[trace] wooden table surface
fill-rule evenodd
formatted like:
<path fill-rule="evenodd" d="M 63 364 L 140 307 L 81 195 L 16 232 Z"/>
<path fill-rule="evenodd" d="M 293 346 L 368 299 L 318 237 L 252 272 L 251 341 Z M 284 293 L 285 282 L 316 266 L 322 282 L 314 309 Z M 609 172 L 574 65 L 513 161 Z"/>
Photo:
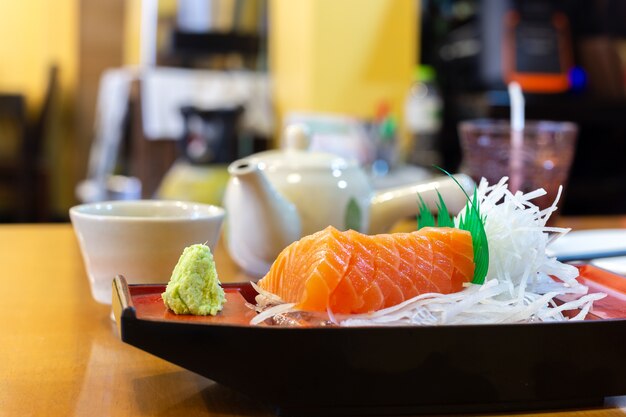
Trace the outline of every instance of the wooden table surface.
<path fill-rule="evenodd" d="M 0 225 L 0 263 L 2 270 L 0 301 L 3 316 L 0 320 L 0 416 L 190 416 L 201 415 L 270 416 L 274 413 L 266 406 L 204 378 L 121 342 L 109 316 L 110 307 L 96 303 L 91 297 L 88 282 L 75 236 L 69 223 L 45 225 Z M 604 408 L 545 412 L 542 416 L 626 416 L 626 396 L 610 399 Z M 560 222 L 576 229 L 626 227 L 626 217 L 604 217 L 600 218 L 565 218 Z M 221 277 L 230 277 L 234 281 L 246 279 L 227 256 L 222 247 L 218 246 L 215 255 Z M 523 413 L 516 416 L 535 415 L 530 413 Z"/>

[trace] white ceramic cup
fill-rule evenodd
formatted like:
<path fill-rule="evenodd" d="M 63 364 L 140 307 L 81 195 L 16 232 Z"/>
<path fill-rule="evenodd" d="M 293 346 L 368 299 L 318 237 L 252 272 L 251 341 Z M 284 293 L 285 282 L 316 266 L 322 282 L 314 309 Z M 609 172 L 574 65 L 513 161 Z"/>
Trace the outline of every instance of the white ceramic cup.
<path fill-rule="evenodd" d="M 224 209 L 218 206 L 178 201 L 154 200 L 138 200 L 134 201 L 115 201 L 85 204 L 75 206 L 70 209 L 70 218 L 77 237 L 91 286 L 92 295 L 96 301 L 105 304 L 111 304 L 113 278 L 119 274 L 124 275 L 129 284 L 167 283 L 176 264 L 185 247 L 199 243 L 205 243 L 213 250 L 218 240 L 225 213 Z"/>

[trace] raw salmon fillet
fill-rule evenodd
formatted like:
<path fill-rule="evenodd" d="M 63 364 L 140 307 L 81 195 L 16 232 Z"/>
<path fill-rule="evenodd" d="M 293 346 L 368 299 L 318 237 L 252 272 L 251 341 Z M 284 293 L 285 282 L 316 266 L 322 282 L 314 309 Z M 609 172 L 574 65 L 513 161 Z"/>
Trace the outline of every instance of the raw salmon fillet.
<path fill-rule="evenodd" d="M 469 232 L 454 228 L 423 228 L 415 232 L 373 235 L 366 235 L 351 230 L 342 232 L 330 226 L 320 232 L 307 236 L 285 248 L 276 259 L 267 275 L 257 283 L 261 288 L 279 296 L 283 301 L 296 303 L 297 308 L 307 311 L 316 311 L 349 314 L 370 312 L 395 305 L 423 293 L 450 293 L 460 291 L 464 283 L 472 280 L 474 272 L 472 239 Z"/>

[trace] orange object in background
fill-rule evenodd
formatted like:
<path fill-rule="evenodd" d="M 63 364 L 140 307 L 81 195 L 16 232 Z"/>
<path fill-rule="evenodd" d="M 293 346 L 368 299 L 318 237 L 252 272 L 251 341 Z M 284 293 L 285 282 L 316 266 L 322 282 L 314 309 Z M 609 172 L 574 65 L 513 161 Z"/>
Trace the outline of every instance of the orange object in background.
<path fill-rule="evenodd" d="M 570 86 L 568 75 L 569 70 L 573 65 L 573 61 L 568 18 L 563 13 L 555 12 L 549 22 L 528 20 L 523 19 L 518 11 L 509 11 L 504 18 L 504 35 L 502 47 L 502 65 L 504 82 L 509 83 L 515 81 L 519 83 L 522 90 L 534 93 L 559 93 L 567 91 Z"/>

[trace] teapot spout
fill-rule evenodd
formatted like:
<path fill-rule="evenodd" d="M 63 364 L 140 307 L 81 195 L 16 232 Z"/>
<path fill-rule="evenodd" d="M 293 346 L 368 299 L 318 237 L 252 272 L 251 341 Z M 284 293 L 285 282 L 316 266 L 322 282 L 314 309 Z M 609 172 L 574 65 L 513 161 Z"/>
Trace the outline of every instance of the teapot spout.
<path fill-rule="evenodd" d="M 375 194 L 372 199 L 371 206 L 369 230 L 370 234 L 386 233 L 400 220 L 416 215 L 419 211 L 418 200 L 419 193 L 432 212 L 436 212 L 438 199 L 437 190 L 442 196 L 451 214 L 459 212 L 467 204 L 467 199 L 462 189 L 448 176 L 443 176 L 423 183 L 397 187 L 381 191 Z M 453 177 L 459 182 L 467 194 L 471 195 L 475 186 L 474 181 L 468 176 L 464 174 L 457 174 Z"/>
<path fill-rule="evenodd" d="M 260 277 L 267 273 L 278 254 L 288 245 L 300 238 L 301 230 L 300 220 L 296 207 L 283 196 L 271 185 L 258 165 L 243 159 L 232 163 L 227 170 L 231 176 L 224 198 L 227 215 L 226 237 L 228 250 L 231 256 L 247 273 L 256 277 Z"/>

